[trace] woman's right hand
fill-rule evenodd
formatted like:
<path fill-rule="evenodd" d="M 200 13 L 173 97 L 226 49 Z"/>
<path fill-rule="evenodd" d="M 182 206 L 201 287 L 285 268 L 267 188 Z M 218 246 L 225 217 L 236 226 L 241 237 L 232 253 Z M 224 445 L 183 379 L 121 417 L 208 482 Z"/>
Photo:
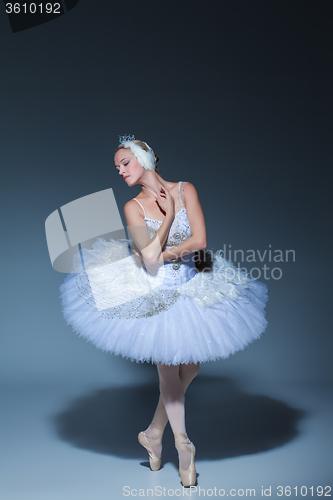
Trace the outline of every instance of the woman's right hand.
<path fill-rule="evenodd" d="M 160 190 L 157 194 L 155 194 L 156 201 L 159 206 L 165 213 L 174 217 L 175 213 L 175 205 L 174 200 L 167 188 L 161 185 Z"/>

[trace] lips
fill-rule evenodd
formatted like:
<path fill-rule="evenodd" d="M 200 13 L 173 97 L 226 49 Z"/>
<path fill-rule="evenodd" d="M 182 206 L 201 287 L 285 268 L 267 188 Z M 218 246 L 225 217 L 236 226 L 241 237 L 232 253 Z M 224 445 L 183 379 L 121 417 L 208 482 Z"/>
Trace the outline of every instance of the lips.
<path fill-rule="evenodd" d="M 124 176 L 123 179 L 125 180 L 130 176 L 128 175 L 126 176 Z"/>

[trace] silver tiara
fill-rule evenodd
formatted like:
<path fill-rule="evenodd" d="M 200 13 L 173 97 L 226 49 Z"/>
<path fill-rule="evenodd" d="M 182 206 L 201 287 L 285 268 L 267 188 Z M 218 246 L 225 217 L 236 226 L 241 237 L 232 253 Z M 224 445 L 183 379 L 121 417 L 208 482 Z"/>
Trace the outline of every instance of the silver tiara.
<path fill-rule="evenodd" d="M 119 140 L 120 144 L 121 144 L 126 141 L 130 141 L 135 140 L 135 136 L 133 134 L 132 136 L 128 135 L 120 136 L 119 134 Z"/>

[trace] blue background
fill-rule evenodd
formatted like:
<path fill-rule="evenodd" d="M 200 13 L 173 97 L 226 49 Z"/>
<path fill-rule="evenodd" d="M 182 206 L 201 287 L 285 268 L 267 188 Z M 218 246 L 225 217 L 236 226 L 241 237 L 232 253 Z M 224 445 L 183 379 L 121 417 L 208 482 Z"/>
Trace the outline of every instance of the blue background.
<path fill-rule="evenodd" d="M 31 404 L 34 399 L 22 395 L 43 389 L 52 401 L 60 402 L 49 413 L 56 413 L 64 403 L 61 391 L 70 399 L 79 393 L 106 388 L 157 384 L 156 369 L 150 365 L 141 365 L 101 352 L 75 335 L 62 319 L 58 288 L 65 276 L 52 270 L 46 244 L 44 222 L 50 213 L 74 199 L 112 187 L 123 219 L 122 206 L 140 191 L 137 186 L 130 190 L 114 169 L 113 155 L 118 143 L 118 134 L 132 134 L 150 144 L 159 157 L 159 172 L 168 181 L 192 181 L 199 194 L 207 222 L 208 246 L 215 251 L 229 245 L 234 250 L 295 250 L 296 262 L 276 263 L 263 262 L 269 267 L 282 267 L 282 279 L 261 280 L 268 284 L 267 330 L 260 340 L 231 358 L 202 365 L 199 378 L 221 377 L 241 383 L 266 384 L 283 387 L 314 387 L 313 396 L 332 382 L 332 358 L 330 266 L 332 110 L 332 46 L 330 7 L 327 2 L 261 1 L 209 2 L 169 1 L 90 2 L 81 0 L 74 9 L 54 21 L 13 34 L 4 11 L 0 16 L 2 48 L 1 105 L 1 251 L 2 261 L 0 377 L 6 394 L 17 392 L 17 408 Z M 36 499 L 43 492 L 28 485 L 26 489 Z M 7 498 L 16 498 L 13 487 L 8 485 Z M 243 264 L 262 268 L 262 262 Z M 60 397 L 50 397 L 51 386 Z M 150 414 L 147 410 L 145 421 L 148 426 Z M 65 489 L 58 494 L 65 498 Z"/>

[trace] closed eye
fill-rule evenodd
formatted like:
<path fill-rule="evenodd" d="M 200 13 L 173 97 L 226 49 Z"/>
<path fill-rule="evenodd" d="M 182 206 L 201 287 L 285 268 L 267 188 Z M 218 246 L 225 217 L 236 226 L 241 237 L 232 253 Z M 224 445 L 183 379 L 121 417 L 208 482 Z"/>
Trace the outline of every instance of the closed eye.
<path fill-rule="evenodd" d="M 120 167 L 121 166 L 117 165 L 115 167 L 119 172 Z M 124 166 L 127 166 L 129 162 L 128 160 L 127 163 L 123 163 Z"/>

